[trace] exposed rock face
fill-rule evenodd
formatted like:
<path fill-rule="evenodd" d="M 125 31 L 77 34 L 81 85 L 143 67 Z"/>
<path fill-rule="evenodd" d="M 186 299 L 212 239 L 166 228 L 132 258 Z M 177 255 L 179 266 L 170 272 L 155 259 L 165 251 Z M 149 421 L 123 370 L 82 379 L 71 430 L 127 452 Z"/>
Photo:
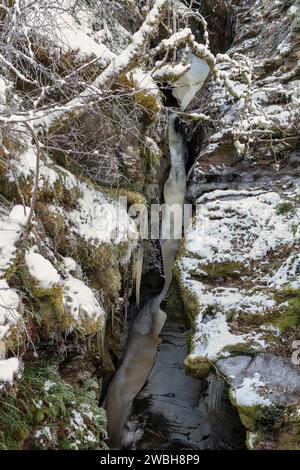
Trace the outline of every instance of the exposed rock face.
<path fill-rule="evenodd" d="M 205 124 L 203 145 L 193 171 L 190 175 L 189 196 L 194 199 L 217 184 L 218 189 L 230 187 L 236 183 L 255 181 L 259 180 L 263 182 L 266 175 L 270 175 L 274 178 L 283 174 L 297 173 L 297 169 L 289 167 L 288 163 L 298 158 L 299 100 L 298 66 L 299 54 L 299 39 L 297 33 L 299 27 L 298 2 L 278 2 L 274 7 L 274 2 L 256 1 L 254 5 L 246 2 L 235 2 L 234 11 L 237 19 L 235 39 L 228 53 L 237 65 L 230 70 L 230 78 L 240 92 L 248 86 L 249 92 L 246 101 L 233 99 L 226 92 L 223 86 L 211 82 L 194 103 L 194 107 L 210 116 L 214 125 Z"/>
<path fill-rule="evenodd" d="M 192 324 L 193 338 L 186 364 L 193 375 L 204 378 L 214 366 L 229 384 L 231 401 L 238 409 L 242 421 L 248 432 L 248 448 L 289 448 L 286 440 L 290 439 L 290 448 L 299 448 L 299 391 L 300 369 L 292 361 L 294 342 L 299 336 L 299 173 L 298 169 L 299 149 L 299 34 L 299 2 L 281 1 L 277 2 L 259 1 L 253 2 L 234 2 L 233 11 L 236 16 L 235 39 L 227 54 L 237 62 L 229 74 L 234 86 L 241 90 L 246 86 L 251 90 L 246 101 L 229 97 L 221 86 L 211 83 L 189 107 L 209 115 L 213 120 L 213 125 L 205 124 L 201 130 L 195 125 L 189 129 L 189 135 L 202 134 L 203 142 L 200 153 L 189 175 L 188 199 L 197 204 L 194 222 L 187 231 L 175 272 L 180 285 L 183 302 Z"/>

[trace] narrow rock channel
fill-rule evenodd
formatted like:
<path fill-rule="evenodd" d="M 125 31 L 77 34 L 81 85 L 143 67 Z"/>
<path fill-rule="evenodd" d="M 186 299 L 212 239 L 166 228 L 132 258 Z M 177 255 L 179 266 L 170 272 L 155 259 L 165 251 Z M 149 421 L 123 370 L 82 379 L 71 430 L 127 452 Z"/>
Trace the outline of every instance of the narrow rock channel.
<path fill-rule="evenodd" d="M 164 265 L 165 282 L 162 292 L 157 296 L 149 300 L 139 312 L 130 331 L 124 357 L 120 366 L 109 385 L 104 405 L 107 412 L 109 443 L 111 447 L 116 448 L 120 447 L 126 438 L 125 428 L 133 400 L 145 383 L 153 366 L 158 346 L 161 340 L 159 336 L 166 319 L 166 314 L 160 309 L 160 305 L 168 290 L 172 279 L 172 268 L 179 246 L 180 240 L 174 238 L 178 221 L 174 212 L 165 228 L 170 233 L 170 238 L 163 240 L 161 245 Z M 177 127 L 177 117 L 173 113 L 169 115 L 169 140 L 171 160 L 171 167 L 169 176 L 164 186 L 164 195 L 165 203 L 171 209 L 173 205 L 183 207 L 185 188 L 185 155 L 183 139 Z M 180 216 L 180 225 L 183 220 Z"/>
<path fill-rule="evenodd" d="M 124 357 L 108 388 L 106 397 L 103 405 L 107 412 L 109 444 L 110 448 L 133 447 L 146 448 L 148 447 L 169 448 L 175 446 L 200 449 L 242 447 L 244 439 L 242 427 L 236 416 L 237 444 L 229 445 L 221 444 L 214 427 L 214 416 L 205 400 L 205 391 L 207 383 L 187 375 L 184 366 L 184 361 L 187 351 L 186 329 L 170 320 L 165 324 L 167 315 L 160 307 L 167 294 L 172 281 L 172 269 L 179 247 L 183 220 L 182 213 L 186 189 L 186 172 L 187 154 L 184 137 L 179 125 L 179 117 L 172 111 L 168 117 L 168 134 L 171 164 L 169 174 L 164 184 L 163 193 L 166 210 L 162 218 L 162 233 L 161 248 L 165 281 L 162 291 L 155 297 L 148 300 L 138 313 L 129 332 Z M 202 88 L 208 73 L 208 68 L 205 63 L 191 56 L 189 74 L 183 83 L 182 79 L 176 91 L 176 96 L 183 110 L 197 91 Z M 132 405 L 137 396 L 136 402 L 152 401 L 146 412 L 163 424 L 152 426 L 147 425 L 147 430 L 142 423 L 145 421 L 145 409 L 137 417 L 135 406 L 131 417 Z M 148 438 L 155 432 L 157 437 Z M 219 393 L 224 392 L 222 386 Z M 149 377 L 148 384 L 144 386 Z"/>

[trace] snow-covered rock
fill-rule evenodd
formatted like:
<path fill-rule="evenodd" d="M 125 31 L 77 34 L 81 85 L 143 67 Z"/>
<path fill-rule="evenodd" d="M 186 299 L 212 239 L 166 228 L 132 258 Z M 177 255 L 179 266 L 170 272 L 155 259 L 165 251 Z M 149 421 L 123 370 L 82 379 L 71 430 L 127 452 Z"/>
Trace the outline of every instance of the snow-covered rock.
<path fill-rule="evenodd" d="M 60 277 L 55 267 L 51 263 L 51 262 L 38 253 L 35 252 L 33 248 L 25 254 L 25 258 L 29 271 L 30 275 L 34 278 L 40 288 L 45 289 L 49 289 L 60 282 Z"/>
<path fill-rule="evenodd" d="M 18 375 L 19 367 L 19 360 L 16 358 L 11 358 L 4 360 L 0 360 L 0 389 L 2 384 L 1 383 L 7 383 L 11 385 L 12 385 L 14 378 Z"/>

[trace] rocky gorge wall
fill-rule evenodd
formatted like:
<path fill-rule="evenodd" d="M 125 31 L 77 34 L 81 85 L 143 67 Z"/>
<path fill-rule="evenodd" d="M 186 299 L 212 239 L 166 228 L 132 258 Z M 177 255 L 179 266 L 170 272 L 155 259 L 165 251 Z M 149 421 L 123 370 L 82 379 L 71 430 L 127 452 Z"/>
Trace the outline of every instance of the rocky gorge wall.
<path fill-rule="evenodd" d="M 38 147 L 30 134 L 20 126 L 11 132 L 8 126 L 1 129 L 0 172 L 0 393 L 0 449 L 106 449 L 106 416 L 99 404 L 107 385 L 124 351 L 124 325 L 134 284 L 133 269 L 138 242 L 135 225 L 126 212 L 133 203 L 144 203 L 146 197 L 158 200 L 158 186 L 155 175 L 161 152 L 153 139 L 153 123 L 160 108 L 160 97 L 150 93 L 146 83 L 133 98 L 129 98 L 130 80 L 126 84 L 126 98 L 118 97 L 116 105 L 102 109 L 100 121 L 98 112 L 85 114 L 78 120 L 74 115 L 71 126 L 81 125 L 82 134 L 78 140 L 66 139 L 69 123 L 57 123 L 44 141 L 41 133 Z M 66 51 L 61 60 L 73 60 L 85 63 L 103 51 L 112 55 L 129 43 L 134 22 L 118 10 L 112 18 L 110 1 L 100 4 L 83 5 L 81 23 L 75 27 L 71 15 L 65 17 L 69 27 L 63 31 Z M 15 83 L 1 78 L 1 112 L 25 97 Z M 97 33 L 108 34 L 107 23 L 115 36 L 110 50 L 98 43 Z M 106 164 L 99 164 L 98 149 L 106 148 Z M 33 192 L 36 196 L 33 219 L 28 223 Z M 119 197 L 128 198 L 124 208 L 119 206 Z M 129 15 L 133 5 L 124 6 Z"/>
<path fill-rule="evenodd" d="M 295 351 L 299 330 L 299 152 L 299 2 L 240 1 L 231 3 L 236 19 L 234 40 L 227 53 L 236 65 L 229 73 L 239 92 L 247 87 L 249 91 L 242 100 L 226 94 L 223 87 L 211 82 L 190 107 L 208 115 L 212 119 L 201 126 L 195 123 L 189 130 L 189 136 L 202 132 L 202 146 L 189 175 L 187 195 L 197 208 L 182 245 L 175 271 L 185 308 L 191 322 L 193 334 L 189 353 L 185 361 L 186 366 L 195 377 L 205 377 L 211 369 L 221 375 L 229 386 L 230 398 L 247 430 L 247 445 L 249 449 L 299 449 L 299 405 L 300 373 Z"/>

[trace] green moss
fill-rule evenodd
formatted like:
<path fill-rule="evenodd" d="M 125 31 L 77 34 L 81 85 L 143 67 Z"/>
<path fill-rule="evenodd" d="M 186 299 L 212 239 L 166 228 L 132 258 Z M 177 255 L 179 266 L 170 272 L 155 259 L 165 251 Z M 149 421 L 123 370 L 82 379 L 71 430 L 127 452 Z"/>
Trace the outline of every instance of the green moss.
<path fill-rule="evenodd" d="M 62 286 L 54 286 L 48 289 L 43 289 L 38 286 L 35 280 L 31 276 L 25 264 L 20 264 L 15 274 L 14 285 L 18 285 L 20 289 L 26 292 L 26 297 L 24 301 L 26 305 L 33 315 L 33 318 L 40 328 L 40 331 L 46 335 L 56 332 L 61 332 L 66 331 L 71 327 L 74 322 L 72 318 L 65 310 L 63 303 Z"/>
<path fill-rule="evenodd" d="M 278 434 L 277 440 L 277 444 L 276 449 L 279 450 L 300 450 L 300 420 L 297 412 L 287 411 L 284 417 L 282 426 Z"/>
<path fill-rule="evenodd" d="M 283 306 L 281 311 L 273 313 L 267 318 L 266 323 L 272 324 L 280 329 L 281 333 L 283 333 L 290 328 L 296 327 L 300 321 L 300 289 L 291 289 L 287 288 L 281 292 L 277 292 L 275 296 L 275 300 L 279 303 L 283 302 L 287 302 L 289 306 Z"/>
<path fill-rule="evenodd" d="M 257 412 L 258 414 L 259 406 L 257 405 L 255 406 L 237 406 L 237 408 L 241 422 L 246 429 L 252 431 L 252 432 L 256 430 Z"/>
<path fill-rule="evenodd" d="M 104 243 L 97 247 L 90 245 L 82 239 L 78 239 L 77 244 L 77 259 L 80 263 L 89 279 L 92 287 L 102 291 L 104 297 L 107 301 L 114 302 L 118 296 L 121 286 L 121 277 L 119 265 L 119 248 L 109 244 Z"/>
<path fill-rule="evenodd" d="M 205 357 L 193 357 L 189 355 L 190 356 L 187 356 L 184 362 L 186 368 L 188 373 L 194 377 L 199 379 L 206 378 L 212 366 L 212 362 L 208 359 Z"/>
<path fill-rule="evenodd" d="M 56 162 L 62 167 L 69 171 L 74 175 L 80 178 L 83 174 L 83 172 L 82 168 L 79 163 L 74 160 L 61 150 L 56 150 L 58 151 L 53 151 L 51 152 L 51 156 L 54 160 Z"/>
<path fill-rule="evenodd" d="M 155 167 L 159 165 L 161 158 L 162 154 L 160 150 L 159 149 L 156 151 L 151 148 L 144 146 L 140 151 L 141 158 L 145 160 L 148 164 L 151 167 Z"/>
<path fill-rule="evenodd" d="M 179 323 L 182 321 L 184 314 L 184 306 L 182 300 L 180 296 L 178 296 L 178 291 L 179 289 L 176 278 L 175 280 L 174 278 L 169 288 L 168 293 L 167 299 L 165 305 L 163 305 L 163 309 L 167 314 L 168 318 L 173 320 Z"/>
<path fill-rule="evenodd" d="M 146 202 L 145 198 L 140 192 L 129 189 L 123 188 L 125 187 L 120 188 L 106 187 L 102 186 L 100 187 L 99 187 L 101 191 L 102 192 L 109 197 L 116 199 L 122 196 L 127 198 L 127 202 L 128 206 L 130 206 L 134 204 L 146 204 Z"/>
<path fill-rule="evenodd" d="M 244 269 L 242 264 L 237 262 L 225 262 L 223 263 L 213 263 L 206 265 L 201 265 L 201 269 L 207 273 L 207 275 L 213 278 L 224 277 L 240 277 Z"/>
<path fill-rule="evenodd" d="M 282 202 L 276 206 L 276 211 L 277 215 L 282 215 L 286 214 L 294 209 L 294 204 L 291 202 Z"/>
<path fill-rule="evenodd" d="M 239 405 L 236 401 L 231 390 L 229 390 L 229 397 L 232 404 L 237 410 L 239 414 L 240 419 L 243 425 L 248 431 L 255 432 L 257 429 L 257 424 L 261 418 L 261 414 L 265 407 L 261 405 L 245 406 Z"/>
<path fill-rule="evenodd" d="M 21 379 L 13 389 L 5 389 L 0 392 L 0 449 L 5 450 L 46 448 L 51 449 L 68 449 L 72 448 L 87 449 L 97 449 L 106 448 L 104 442 L 106 421 L 104 411 L 98 407 L 96 401 L 86 400 L 86 391 L 73 388 L 63 380 L 58 371 L 58 365 L 54 363 L 50 364 L 40 361 L 26 365 Z M 84 424 L 81 428 L 73 425 L 74 411 L 80 414 Z M 93 434 L 96 442 L 91 442 L 88 438 L 89 433 Z M 50 385 L 50 389 L 45 388 L 46 381 Z M 42 432 L 46 427 L 50 432 Z"/>

